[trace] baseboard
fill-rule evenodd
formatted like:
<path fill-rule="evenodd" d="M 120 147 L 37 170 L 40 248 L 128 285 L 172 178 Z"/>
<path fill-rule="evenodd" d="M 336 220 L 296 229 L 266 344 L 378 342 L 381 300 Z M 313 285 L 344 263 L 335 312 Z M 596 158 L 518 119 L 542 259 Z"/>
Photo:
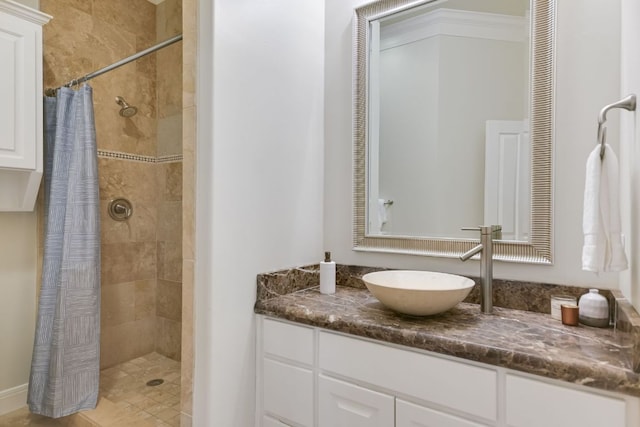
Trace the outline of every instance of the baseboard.
<path fill-rule="evenodd" d="M 5 390 L 0 390 L 0 415 L 8 413 L 21 408 L 25 406 L 27 401 L 28 384 L 24 384 Z"/>

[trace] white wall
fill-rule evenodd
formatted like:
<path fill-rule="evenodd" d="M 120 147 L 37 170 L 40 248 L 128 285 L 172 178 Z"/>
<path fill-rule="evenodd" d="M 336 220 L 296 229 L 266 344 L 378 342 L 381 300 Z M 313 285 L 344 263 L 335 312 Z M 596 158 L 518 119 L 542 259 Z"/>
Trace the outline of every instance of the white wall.
<path fill-rule="evenodd" d="M 323 80 L 324 4 L 322 0 L 215 0 L 212 12 L 208 0 L 200 0 L 199 5 L 200 24 L 199 45 L 197 174 L 195 324 L 194 426 L 249 426 L 254 425 L 255 389 L 255 333 L 253 308 L 258 273 L 319 261 L 322 255 L 323 133 Z"/>
<path fill-rule="evenodd" d="M 548 266 L 496 263 L 494 273 L 496 277 L 583 286 L 616 287 L 618 279 L 616 274 L 604 274 L 599 277 L 581 270 L 583 185 L 586 158 L 594 146 L 598 111 L 619 96 L 620 51 L 620 1 L 578 0 L 557 0 L 557 40 L 555 126 L 555 209 L 554 266 Z M 430 269 L 464 274 L 477 275 L 480 269 L 477 262 L 462 262 L 454 260 L 401 255 L 354 252 L 352 248 L 352 192 L 351 61 L 351 21 L 353 9 L 369 0 L 326 0 L 325 95 L 325 214 L 324 245 L 338 263 L 403 268 Z M 613 142 L 617 140 L 616 119 L 612 116 L 608 139 Z"/>
<path fill-rule="evenodd" d="M 36 236 L 36 217 L 34 213 L 0 213 L 0 368 L 0 414 L 15 409 L 16 401 L 23 406 L 26 402 L 26 387 L 22 387 L 28 382 L 35 324 L 36 296 L 37 245 Z"/>
<path fill-rule="evenodd" d="M 611 111 L 607 117 L 620 116 L 621 141 L 620 154 L 622 209 L 623 231 L 627 237 L 627 245 L 630 265 L 630 269 L 624 272 L 621 277 L 621 289 L 627 298 L 631 300 L 635 308 L 640 311 L 640 266 L 637 262 L 640 258 L 640 192 L 640 129 L 637 125 L 638 112 L 632 113 L 622 110 L 618 112 Z M 622 64 L 621 71 L 621 85 L 620 98 L 632 93 L 640 96 L 640 28 L 640 3 L 635 0 L 622 0 L 621 45 Z"/>

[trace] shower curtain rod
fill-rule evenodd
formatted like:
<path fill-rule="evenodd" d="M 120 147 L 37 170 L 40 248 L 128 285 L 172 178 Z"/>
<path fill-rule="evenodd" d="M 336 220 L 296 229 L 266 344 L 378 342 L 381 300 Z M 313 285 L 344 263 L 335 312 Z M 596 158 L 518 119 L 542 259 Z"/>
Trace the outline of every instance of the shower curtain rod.
<path fill-rule="evenodd" d="M 120 60 L 110 65 L 76 79 L 72 80 L 61 86 L 54 89 L 49 87 L 45 92 L 47 96 L 54 96 L 58 89 L 62 87 L 70 87 L 78 85 L 129 63 L 181 40 L 183 39 L 182 34 L 180 34 L 130 56 Z"/>

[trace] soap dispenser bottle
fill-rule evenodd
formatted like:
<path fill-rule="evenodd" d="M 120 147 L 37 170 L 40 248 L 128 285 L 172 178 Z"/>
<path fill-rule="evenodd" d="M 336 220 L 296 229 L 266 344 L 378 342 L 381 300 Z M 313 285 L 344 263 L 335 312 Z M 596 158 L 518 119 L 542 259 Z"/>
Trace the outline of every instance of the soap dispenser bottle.
<path fill-rule="evenodd" d="M 325 252 L 325 256 L 324 261 L 320 262 L 320 292 L 323 294 L 334 294 L 336 289 L 336 267 L 335 262 L 331 260 L 331 252 Z"/>
<path fill-rule="evenodd" d="M 607 298 L 600 294 L 597 289 L 590 289 L 588 293 L 581 295 L 579 302 L 579 319 L 580 323 L 590 326 L 599 327 L 609 327 L 609 307 Z"/>

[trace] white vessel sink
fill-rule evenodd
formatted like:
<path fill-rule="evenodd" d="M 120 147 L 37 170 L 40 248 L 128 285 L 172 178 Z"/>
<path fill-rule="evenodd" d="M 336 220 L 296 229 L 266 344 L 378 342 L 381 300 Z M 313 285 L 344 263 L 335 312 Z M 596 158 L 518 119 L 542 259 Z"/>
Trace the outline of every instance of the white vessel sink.
<path fill-rule="evenodd" d="M 419 316 L 431 315 L 447 311 L 466 298 L 474 285 L 474 281 L 468 278 L 452 274 L 424 271 L 391 270 L 389 271 L 381 271 L 365 274 L 362 279 L 371 293 L 384 305 L 393 310 L 401 313 Z"/>

